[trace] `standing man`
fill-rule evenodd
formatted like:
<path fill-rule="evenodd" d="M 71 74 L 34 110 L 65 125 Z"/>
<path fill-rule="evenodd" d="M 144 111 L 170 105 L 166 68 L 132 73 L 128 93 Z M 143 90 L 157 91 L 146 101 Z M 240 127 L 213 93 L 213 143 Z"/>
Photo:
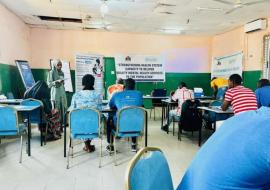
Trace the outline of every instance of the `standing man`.
<path fill-rule="evenodd" d="M 269 107 L 270 105 L 270 84 L 268 79 L 262 79 L 258 81 L 257 87 L 258 87 L 256 91 L 255 91 L 258 107 L 259 109 L 262 105 L 263 106 Z"/>
<path fill-rule="evenodd" d="M 192 90 L 188 89 L 186 84 L 185 82 L 181 82 L 178 88 L 172 96 L 172 100 L 177 101 L 178 99 L 178 105 L 177 109 L 171 110 L 169 113 L 168 123 L 162 127 L 162 131 L 163 130 L 167 132 L 169 128 L 170 123 L 174 120 L 173 119 L 176 121 L 178 121 L 180 120 L 180 116 L 182 107 L 182 105 L 185 101 L 190 99 L 194 99 L 194 94 Z"/>
<path fill-rule="evenodd" d="M 228 80 L 224 78 L 221 78 L 213 77 L 211 81 L 210 85 L 213 90 L 214 94 L 214 98 L 216 99 L 223 100 L 224 98 L 225 93 L 228 87 Z"/>
<path fill-rule="evenodd" d="M 232 107 L 235 115 L 236 114 L 243 112 L 257 109 L 257 104 L 256 97 L 253 91 L 241 85 L 242 81 L 242 80 L 241 76 L 237 74 L 234 74 L 229 77 L 229 88 L 227 91 L 225 95 L 225 99 L 223 103 L 222 108 L 223 111 L 227 110 L 229 106 L 233 106 Z"/>
<path fill-rule="evenodd" d="M 135 89 L 135 80 L 129 78 L 125 80 L 124 89 L 122 92 L 118 92 L 114 93 L 109 103 L 109 107 L 112 109 L 120 110 L 122 108 L 126 106 L 143 106 L 143 97 L 142 93 L 136 90 Z M 117 119 L 116 115 L 114 115 L 113 122 L 107 122 L 107 141 L 109 144 L 106 148 L 108 152 L 114 151 L 114 147 L 109 145 L 113 143 L 110 138 L 112 129 L 115 128 L 116 123 Z M 132 151 L 135 152 L 137 151 L 136 137 L 132 137 Z"/>

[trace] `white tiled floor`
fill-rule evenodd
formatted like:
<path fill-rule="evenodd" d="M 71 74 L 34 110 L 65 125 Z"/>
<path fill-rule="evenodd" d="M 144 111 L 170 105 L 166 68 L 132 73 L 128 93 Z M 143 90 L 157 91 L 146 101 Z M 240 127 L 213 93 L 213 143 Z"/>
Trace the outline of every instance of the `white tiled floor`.
<path fill-rule="evenodd" d="M 99 140 L 94 141 L 97 150 L 93 153 L 86 153 L 82 151 L 82 145 L 75 146 L 75 155 L 71 162 L 71 168 L 66 170 L 66 158 L 63 157 L 63 140 L 48 142 L 46 146 L 40 147 L 39 140 L 39 132 L 34 128 L 32 142 L 32 156 L 28 157 L 24 150 L 22 164 L 18 164 L 19 148 L 19 139 L 7 140 L 3 139 L 0 145 L 0 181 L 1 189 L 6 190 L 57 190 L 61 189 L 70 190 L 85 190 L 89 189 L 102 190 L 120 190 L 124 189 L 124 182 L 126 167 L 129 161 L 134 154 L 130 150 L 130 145 L 125 141 L 119 141 L 120 154 L 117 154 L 120 165 L 114 166 L 113 161 L 113 157 L 110 157 L 105 150 L 103 151 L 105 155 L 102 160 L 102 169 L 98 168 Z M 172 175 L 175 188 L 176 188 L 191 160 L 199 148 L 197 144 L 197 133 L 194 133 L 194 137 L 191 137 L 191 134 L 184 134 L 181 141 L 177 141 L 177 136 L 172 136 L 172 132 L 168 135 L 164 132 L 160 130 L 160 120 L 156 121 L 149 119 L 149 128 L 148 145 L 158 147 L 162 149 L 167 157 Z M 104 139 L 103 144 L 104 149 L 107 144 Z"/>

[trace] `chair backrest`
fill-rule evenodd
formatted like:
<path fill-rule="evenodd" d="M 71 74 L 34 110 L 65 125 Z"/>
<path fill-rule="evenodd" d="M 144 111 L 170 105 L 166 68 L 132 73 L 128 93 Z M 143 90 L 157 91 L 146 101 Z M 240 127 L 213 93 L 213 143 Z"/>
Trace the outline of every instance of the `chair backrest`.
<path fill-rule="evenodd" d="M 14 99 L 14 96 L 12 92 L 8 92 L 7 95 L 7 99 Z"/>
<path fill-rule="evenodd" d="M 13 135 L 17 134 L 18 130 L 17 125 L 18 127 L 18 118 L 16 110 L 15 111 L 12 107 L 1 105 L 0 106 L 0 113 L 1 117 L 0 122 L 0 136 L 4 136 Z"/>
<path fill-rule="evenodd" d="M 117 120 L 117 132 L 127 133 L 130 132 L 143 132 L 144 127 L 145 125 L 145 121 L 146 111 L 144 108 L 135 106 L 127 106 L 129 107 L 125 107 L 120 110 L 119 109 Z"/>
<path fill-rule="evenodd" d="M 126 190 L 150 190 L 154 189 L 163 190 L 173 190 L 173 186 L 172 179 L 169 167 L 166 159 L 164 155 L 160 149 L 152 147 L 145 147 L 138 152 L 129 163 L 126 174 L 125 187 Z"/>
<path fill-rule="evenodd" d="M 180 128 L 186 131 L 195 131 L 199 130 L 202 126 L 202 117 L 200 111 L 196 108 L 201 105 L 200 104 L 199 100 L 193 100 L 195 101 L 187 100 L 182 104 L 182 105 L 180 121 Z"/>
<path fill-rule="evenodd" d="M 99 134 L 100 130 L 100 113 L 98 110 L 91 108 L 79 108 L 71 111 L 69 116 L 71 132 L 74 136 L 79 135 Z"/>
<path fill-rule="evenodd" d="M 43 122 L 42 119 L 42 114 L 41 116 L 43 109 L 43 103 L 39 100 L 34 99 L 30 98 L 28 99 L 26 99 L 21 102 L 21 105 L 30 106 L 40 106 L 40 109 L 36 109 L 32 111 L 31 110 L 30 117 L 30 123 L 35 123 L 39 124 Z M 26 116 L 24 113 L 23 116 Z"/>

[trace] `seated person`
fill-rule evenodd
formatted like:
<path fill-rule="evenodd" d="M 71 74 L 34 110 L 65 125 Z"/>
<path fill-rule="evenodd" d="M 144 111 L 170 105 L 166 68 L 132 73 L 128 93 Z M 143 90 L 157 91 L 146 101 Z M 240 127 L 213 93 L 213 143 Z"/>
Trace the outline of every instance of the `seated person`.
<path fill-rule="evenodd" d="M 222 108 L 223 111 L 227 110 L 229 106 L 232 106 L 234 114 L 237 114 L 246 111 L 252 110 L 256 110 L 257 108 L 257 104 L 256 97 L 253 91 L 241 85 L 242 81 L 242 80 L 241 76 L 237 74 L 234 74 L 229 77 L 229 88 L 226 92 L 225 97 L 225 99 L 223 103 Z"/>
<path fill-rule="evenodd" d="M 255 91 L 258 107 L 259 109 L 262 105 L 263 106 L 269 107 L 270 105 L 270 84 L 268 79 L 263 79 L 259 80 L 257 85 L 258 87 L 256 91 Z"/>
<path fill-rule="evenodd" d="M 135 80 L 129 78 L 125 80 L 124 89 L 122 92 L 116 92 L 112 97 L 109 103 L 110 108 L 119 110 L 124 107 L 127 106 L 143 106 L 143 97 L 142 93 L 136 90 L 135 89 Z M 107 121 L 107 142 L 110 144 L 112 144 L 110 137 L 112 129 L 115 128 L 117 117 L 116 119 L 116 114 L 114 117 L 114 121 L 112 122 Z M 137 151 L 136 138 L 137 137 L 133 137 L 132 140 L 132 151 Z M 109 145 L 106 148 L 109 152 L 114 150 L 114 147 Z"/>
<path fill-rule="evenodd" d="M 211 81 L 210 85 L 214 92 L 214 98 L 217 99 L 222 99 L 222 100 L 224 99 L 224 95 L 227 89 L 228 85 L 228 80 L 224 78 L 221 78 L 213 77 Z"/>
<path fill-rule="evenodd" d="M 175 121 L 179 121 L 180 119 L 181 110 L 183 102 L 189 99 L 194 99 L 194 94 L 192 90 L 187 89 L 187 86 L 185 82 L 181 82 L 178 88 L 175 92 L 172 97 L 173 102 L 174 101 L 178 100 L 178 105 L 177 109 L 173 110 L 172 109 L 169 113 L 168 123 L 162 127 L 162 131 L 163 130 L 167 132 L 170 124 L 173 120 L 174 119 Z"/>
<path fill-rule="evenodd" d="M 270 108 L 263 107 L 256 111 L 249 111 L 235 116 L 225 121 L 218 131 L 215 132 L 202 147 L 198 152 L 188 168 L 177 189 L 178 190 L 224 190 L 235 189 L 257 190 L 270 189 L 270 140 L 269 136 L 270 126 Z"/>
<path fill-rule="evenodd" d="M 75 108 L 81 108 L 86 107 L 98 109 L 101 109 L 102 101 L 102 95 L 97 93 L 94 89 L 95 77 L 89 74 L 87 74 L 83 76 L 82 80 L 83 90 L 75 93 L 72 98 L 71 105 L 70 107 L 74 109 Z M 95 150 L 95 146 L 93 145 L 91 145 L 91 139 L 85 141 L 85 147 L 82 149 L 87 152 L 92 152 Z"/>
<path fill-rule="evenodd" d="M 112 95 L 116 92 L 123 91 L 124 85 L 123 86 L 124 82 L 122 78 L 120 78 L 116 80 L 116 84 L 109 86 L 107 91 L 108 93 L 108 98 L 111 99 Z"/>

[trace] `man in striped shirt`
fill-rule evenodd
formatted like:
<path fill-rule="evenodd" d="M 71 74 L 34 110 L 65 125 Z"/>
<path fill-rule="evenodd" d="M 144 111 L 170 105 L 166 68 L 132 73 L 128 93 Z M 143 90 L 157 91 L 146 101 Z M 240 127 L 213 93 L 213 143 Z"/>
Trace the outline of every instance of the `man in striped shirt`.
<path fill-rule="evenodd" d="M 223 111 L 227 110 L 229 106 L 232 106 L 234 113 L 237 114 L 243 112 L 257 109 L 257 104 L 256 97 L 253 91 L 241 85 L 242 81 L 242 80 L 241 76 L 237 74 L 234 74 L 229 77 L 229 88 L 227 91 L 225 95 L 225 99 L 223 103 L 222 108 Z"/>

